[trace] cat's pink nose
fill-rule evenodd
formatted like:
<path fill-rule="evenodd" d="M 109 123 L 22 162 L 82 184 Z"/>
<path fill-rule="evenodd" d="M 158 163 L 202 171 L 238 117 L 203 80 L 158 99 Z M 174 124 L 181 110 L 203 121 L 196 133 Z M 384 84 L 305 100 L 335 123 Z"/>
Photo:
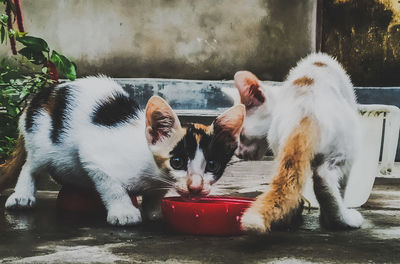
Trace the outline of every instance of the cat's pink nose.
<path fill-rule="evenodd" d="M 190 194 L 200 194 L 203 188 L 202 186 L 188 186 L 188 187 Z"/>
<path fill-rule="evenodd" d="M 190 193 L 193 194 L 200 194 L 203 189 L 203 180 L 201 176 L 199 175 L 191 175 L 187 183 L 187 187 Z"/>

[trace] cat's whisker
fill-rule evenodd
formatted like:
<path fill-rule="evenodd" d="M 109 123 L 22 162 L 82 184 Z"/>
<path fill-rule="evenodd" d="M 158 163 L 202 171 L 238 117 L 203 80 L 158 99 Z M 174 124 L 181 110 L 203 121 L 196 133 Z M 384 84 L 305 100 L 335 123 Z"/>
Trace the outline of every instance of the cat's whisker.
<path fill-rule="evenodd" d="M 148 191 L 160 191 L 165 190 L 167 191 L 173 189 L 172 187 L 161 187 L 157 188 L 159 187 L 155 187 L 153 188 L 151 187 L 143 190 Z"/>
<path fill-rule="evenodd" d="M 150 178 L 153 180 L 162 182 L 169 185 L 170 186 L 172 186 L 176 183 L 172 181 L 161 177 L 158 177 L 153 174 L 142 174 L 141 176 L 145 177 Z"/>

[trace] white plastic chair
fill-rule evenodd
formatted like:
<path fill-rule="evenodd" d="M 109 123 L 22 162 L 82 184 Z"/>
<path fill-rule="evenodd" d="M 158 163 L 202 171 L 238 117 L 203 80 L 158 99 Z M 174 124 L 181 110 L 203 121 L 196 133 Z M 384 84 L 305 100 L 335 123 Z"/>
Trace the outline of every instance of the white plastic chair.
<path fill-rule="evenodd" d="M 361 149 L 350 174 L 348 183 L 345 194 L 345 204 L 350 207 L 358 207 L 362 205 L 368 200 L 376 177 L 379 173 L 379 158 L 380 154 L 383 130 L 385 128 L 381 167 L 380 170 L 382 174 L 390 174 L 394 165 L 394 161 L 397 148 L 400 125 L 400 109 L 395 106 L 385 105 L 358 105 L 363 132 L 360 141 L 361 145 Z M 311 176 L 309 177 L 303 194 L 310 202 L 312 207 L 318 207 L 318 203 L 314 194 Z"/>
<path fill-rule="evenodd" d="M 392 173 L 396 154 L 398 143 L 400 127 L 400 109 L 395 106 L 386 105 L 382 105 L 386 111 L 385 116 L 385 125 L 384 142 L 382 152 L 382 158 L 380 170 L 381 174 L 385 175 L 389 175 Z"/>

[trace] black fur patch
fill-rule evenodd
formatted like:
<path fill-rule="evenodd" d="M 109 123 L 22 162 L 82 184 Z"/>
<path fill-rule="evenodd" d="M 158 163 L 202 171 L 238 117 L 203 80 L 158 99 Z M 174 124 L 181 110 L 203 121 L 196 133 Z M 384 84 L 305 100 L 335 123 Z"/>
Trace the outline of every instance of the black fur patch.
<path fill-rule="evenodd" d="M 185 159 L 186 161 L 195 159 L 194 158 L 198 143 L 200 148 L 203 152 L 205 158 L 208 162 L 210 160 L 217 161 L 220 165 L 219 169 L 215 172 L 213 172 L 215 180 L 217 180 L 221 177 L 237 146 L 237 144 L 232 141 L 232 138 L 224 137 L 217 133 L 209 135 L 204 130 L 196 128 L 192 125 L 187 125 L 186 134 L 170 153 L 172 156 L 176 156 Z M 200 142 L 196 142 L 196 135 L 200 136 Z"/>
<path fill-rule="evenodd" d="M 52 124 L 51 139 L 54 144 L 59 144 L 61 141 L 61 136 L 65 131 L 68 127 L 68 122 L 67 111 L 70 104 L 71 96 L 70 86 L 64 86 L 59 88 L 56 92 L 54 104 L 54 109 L 52 113 L 51 112 Z"/>
<path fill-rule="evenodd" d="M 49 100 L 51 94 L 54 89 L 52 88 L 46 88 L 48 89 L 43 89 L 36 94 L 31 100 L 27 109 L 25 123 L 25 128 L 28 132 L 32 132 L 34 127 L 34 118 L 39 112 L 39 111 L 43 109 L 43 105 L 47 104 Z"/>
<path fill-rule="evenodd" d="M 113 96 L 108 97 L 100 101 L 95 108 L 94 112 L 92 114 L 92 123 L 98 125 L 110 127 L 114 127 L 119 125 L 119 124 L 128 122 L 130 119 L 137 118 L 137 115 L 139 108 L 137 104 L 134 99 L 125 95 L 121 93 L 114 93 Z"/>
<path fill-rule="evenodd" d="M 187 128 L 185 136 L 181 139 L 170 153 L 173 156 L 183 158 L 186 160 L 190 159 L 193 160 L 194 158 L 197 147 L 197 142 L 195 136 L 195 131 L 198 129 L 195 129 L 193 125 L 189 124 Z"/>
<path fill-rule="evenodd" d="M 203 151 L 206 161 L 212 160 L 216 161 L 220 163 L 220 167 L 217 171 L 213 173 L 215 180 L 218 180 L 222 175 L 228 163 L 232 157 L 237 146 L 237 145 L 232 138 L 224 138 L 217 134 L 212 134 L 214 135 L 202 137 L 200 141 L 200 147 Z"/>
<path fill-rule="evenodd" d="M 311 165 L 312 169 L 317 169 L 317 167 L 318 167 L 324 162 L 325 158 L 323 154 L 319 153 L 317 154 L 316 154 L 311 162 Z"/>

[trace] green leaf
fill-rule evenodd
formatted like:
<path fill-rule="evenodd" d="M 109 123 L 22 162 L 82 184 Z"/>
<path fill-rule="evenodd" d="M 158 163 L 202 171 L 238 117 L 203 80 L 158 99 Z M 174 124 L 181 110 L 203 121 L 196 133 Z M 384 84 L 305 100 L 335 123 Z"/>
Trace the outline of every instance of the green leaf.
<path fill-rule="evenodd" d="M 46 58 L 42 51 L 38 51 L 29 47 L 26 47 L 22 49 L 17 52 L 22 55 L 32 62 L 33 63 L 38 65 L 42 64 L 46 62 Z"/>
<path fill-rule="evenodd" d="M 4 26 L 1 26 L 0 32 L 1 30 L 0 36 L 1 34 L 0 39 L 1 37 L 1 43 L 3 43 L 5 39 L 5 30 Z"/>
<path fill-rule="evenodd" d="M 17 36 L 17 41 L 23 44 L 24 46 L 29 47 L 38 51 L 42 51 L 49 52 L 50 50 L 46 41 L 40 38 L 30 36 L 26 36 L 27 35 L 20 37 L 21 36 Z"/>
<path fill-rule="evenodd" d="M 47 74 L 48 70 L 48 68 L 46 67 L 44 67 L 41 69 L 42 73 Z"/>
<path fill-rule="evenodd" d="M 11 137 L 7 136 L 5 136 L 6 139 L 11 142 L 14 141 L 15 141 L 15 139 Z"/>
<path fill-rule="evenodd" d="M 11 107 L 9 106 L 5 108 L 7 109 L 7 111 L 10 116 L 16 116 L 17 114 L 17 109 L 15 107 Z"/>
<path fill-rule="evenodd" d="M 3 13 L 0 17 L 0 21 L 5 24 L 8 22 L 8 15 L 4 14 Z"/>
<path fill-rule="evenodd" d="M 10 38 L 14 37 L 16 35 L 16 31 L 12 29 L 9 29 L 8 33 Z"/>
<path fill-rule="evenodd" d="M 13 88 L 9 88 L 4 90 L 3 89 L 3 94 L 8 95 L 16 94 L 18 92 Z"/>
<path fill-rule="evenodd" d="M 74 64 L 66 57 L 65 56 L 60 54 L 53 50 L 52 55 L 51 53 L 50 61 L 55 65 L 57 70 L 59 74 L 71 80 L 77 79 L 76 78 L 76 68 Z"/>
<path fill-rule="evenodd" d="M 16 79 L 15 82 L 15 84 L 19 86 L 23 85 L 23 80 L 21 79 Z"/>
<path fill-rule="evenodd" d="M 17 37 L 23 37 L 29 33 L 25 32 L 21 32 L 17 31 L 16 34 Z"/>

